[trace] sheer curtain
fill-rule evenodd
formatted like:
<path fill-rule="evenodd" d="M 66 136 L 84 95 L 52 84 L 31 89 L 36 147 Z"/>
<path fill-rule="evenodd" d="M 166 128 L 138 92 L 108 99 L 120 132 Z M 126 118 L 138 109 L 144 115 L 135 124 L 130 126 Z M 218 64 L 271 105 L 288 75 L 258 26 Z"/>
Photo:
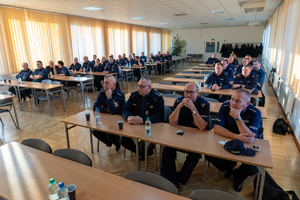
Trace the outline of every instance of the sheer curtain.
<path fill-rule="evenodd" d="M 158 51 L 161 51 L 162 50 L 161 47 L 162 46 L 161 41 L 161 29 L 150 28 L 149 31 L 149 42 L 150 50 L 149 54 L 152 53 L 154 54 L 152 55 L 156 55 Z"/>
<path fill-rule="evenodd" d="M 98 56 L 100 58 L 105 55 L 104 34 L 104 22 L 99 20 L 89 19 L 77 17 L 69 17 L 70 28 L 72 45 L 73 56 L 78 58 L 79 62 L 83 62 L 83 58 L 84 56 L 88 56 L 89 60 L 92 60 L 94 54 Z"/>
<path fill-rule="evenodd" d="M 162 53 L 167 53 L 165 52 L 170 51 L 171 43 L 171 31 L 167 30 L 162 30 Z"/>
<path fill-rule="evenodd" d="M 148 57 L 148 32 L 149 28 L 145 27 L 137 26 L 132 25 L 131 29 L 132 37 L 132 53 L 133 51 L 136 55 L 140 56 L 143 51 L 146 57 L 147 55 Z"/>
<path fill-rule="evenodd" d="M 10 74 L 10 67 L 11 67 L 9 63 L 7 53 L 6 46 L 6 42 L 4 36 L 4 30 L 2 24 L 1 15 L 1 11 L 0 14 L 0 75 L 5 75 Z"/>
<path fill-rule="evenodd" d="M 105 22 L 105 34 L 106 50 L 106 54 L 107 56 L 111 54 L 113 54 L 115 59 L 119 55 L 123 55 L 121 54 L 126 53 L 128 56 L 131 52 L 131 33 L 130 35 L 131 29 L 131 25 L 118 23 L 112 22 Z"/>
<path fill-rule="evenodd" d="M 21 69 L 21 64 L 24 62 L 28 62 L 30 68 L 35 70 L 35 64 L 37 60 L 41 60 L 44 64 L 45 67 L 51 59 L 56 63 L 59 60 L 63 60 L 67 65 L 70 63 L 72 55 L 70 42 L 69 39 L 68 26 L 66 16 L 25 10 L 0 7 L 2 18 L 2 24 L 5 31 L 5 37 L 7 48 L 6 48 L 10 64 L 11 73 L 19 72 Z"/>

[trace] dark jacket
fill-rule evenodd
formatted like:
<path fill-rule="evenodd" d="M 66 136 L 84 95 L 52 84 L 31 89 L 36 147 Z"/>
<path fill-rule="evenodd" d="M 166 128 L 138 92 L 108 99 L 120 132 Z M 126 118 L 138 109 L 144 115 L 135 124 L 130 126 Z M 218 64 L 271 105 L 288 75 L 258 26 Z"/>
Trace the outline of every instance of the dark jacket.
<path fill-rule="evenodd" d="M 16 79 L 21 78 L 23 82 L 24 81 L 31 81 L 30 76 L 33 72 L 29 69 L 27 71 L 23 70 L 22 70 L 16 75 Z"/>
<path fill-rule="evenodd" d="M 257 87 L 257 83 L 258 79 L 256 74 L 250 74 L 246 79 L 243 74 L 238 74 L 235 79 L 233 84 L 236 84 L 245 85 L 245 88 L 248 89 L 256 89 Z M 238 89 L 237 87 L 236 89 Z"/>

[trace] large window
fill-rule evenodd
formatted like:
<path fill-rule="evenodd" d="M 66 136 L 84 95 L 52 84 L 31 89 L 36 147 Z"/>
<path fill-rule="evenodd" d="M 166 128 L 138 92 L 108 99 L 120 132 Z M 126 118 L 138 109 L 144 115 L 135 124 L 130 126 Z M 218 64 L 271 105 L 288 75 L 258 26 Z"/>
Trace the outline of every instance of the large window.
<path fill-rule="evenodd" d="M 144 27 L 134 26 L 132 26 L 132 52 L 139 56 L 140 56 L 143 51 L 145 55 L 148 56 L 148 28 Z"/>
<path fill-rule="evenodd" d="M 149 36 L 150 42 L 149 40 L 150 46 L 150 52 L 148 53 L 153 53 L 153 55 L 156 55 L 158 51 L 161 51 L 161 30 L 159 29 L 150 28 L 149 32 Z"/>

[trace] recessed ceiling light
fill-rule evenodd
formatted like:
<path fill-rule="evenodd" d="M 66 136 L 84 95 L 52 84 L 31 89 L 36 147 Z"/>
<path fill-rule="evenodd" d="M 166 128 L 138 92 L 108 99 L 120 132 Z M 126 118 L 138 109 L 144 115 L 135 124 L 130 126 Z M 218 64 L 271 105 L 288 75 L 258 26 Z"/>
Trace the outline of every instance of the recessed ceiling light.
<path fill-rule="evenodd" d="M 230 25 L 237 25 L 235 24 L 227 24 Z"/>
<path fill-rule="evenodd" d="M 163 25 L 167 24 L 169 23 L 160 23 L 158 24 Z"/>
<path fill-rule="evenodd" d="M 142 17 L 133 17 L 135 18 L 131 18 L 134 19 L 145 19 Z"/>
<path fill-rule="evenodd" d="M 176 28 L 183 28 L 183 26 L 176 26 Z"/>
<path fill-rule="evenodd" d="M 83 9 L 90 10 L 103 10 L 103 8 L 95 7 L 83 7 Z"/>
<path fill-rule="evenodd" d="M 224 20 L 233 20 L 233 18 L 223 18 L 225 19 L 221 19 Z"/>
<path fill-rule="evenodd" d="M 186 13 L 183 13 L 179 14 L 173 14 L 176 16 L 183 16 L 188 15 Z"/>
<path fill-rule="evenodd" d="M 224 13 L 224 10 L 214 10 L 216 11 L 212 11 L 212 13 Z"/>

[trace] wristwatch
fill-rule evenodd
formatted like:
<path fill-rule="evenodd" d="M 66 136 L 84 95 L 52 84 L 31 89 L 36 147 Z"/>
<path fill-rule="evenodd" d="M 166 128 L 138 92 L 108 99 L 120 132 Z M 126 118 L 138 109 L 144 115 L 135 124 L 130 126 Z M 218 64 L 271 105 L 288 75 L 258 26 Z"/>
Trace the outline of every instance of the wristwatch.
<path fill-rule="evenodd" d="M 143 124 L 143 118 L 141 116 L 141 120 L 140 123 Z"/>
<path fill-rule="evenodd" d="M 235 117 L 235 121 L 239 121 L 241 118 L 241 116 L 240 116 L 236 118 Z"/>
<path fill-rule="evenodd" d="M 241 89 L 243 86 L 243 84 L 240 84 Z"/>
<path fill-rule="evenodd" d="M 192 111 L 192 114 L 196 114 L 197 113 L 197 109 L 196 109 Z"/>
<path fill-rule="evenodd" d="M 221 89 L 221 86 L 219 86 L 219 89 Z"/>

